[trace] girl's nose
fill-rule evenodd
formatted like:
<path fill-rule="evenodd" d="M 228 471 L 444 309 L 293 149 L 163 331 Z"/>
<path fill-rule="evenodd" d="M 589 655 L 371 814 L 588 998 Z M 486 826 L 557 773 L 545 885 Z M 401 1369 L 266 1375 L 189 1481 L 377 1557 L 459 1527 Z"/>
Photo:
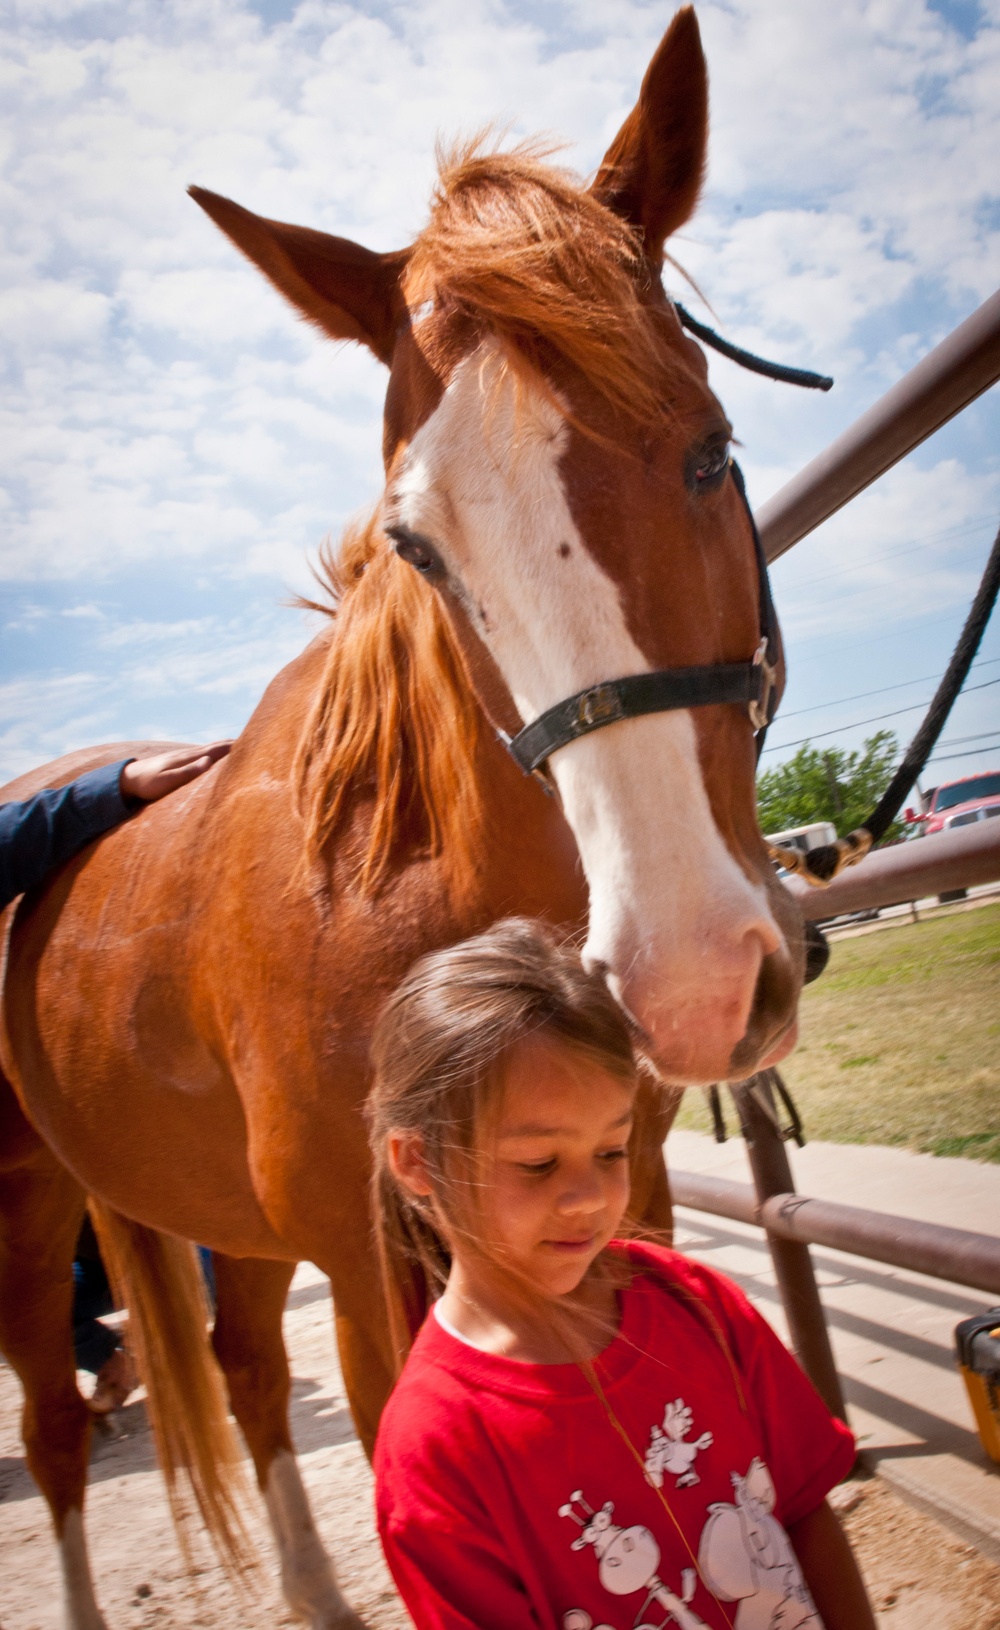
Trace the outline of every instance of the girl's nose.
<path fill-rule="evenodd" d="M 575 1180 L 564 1190 L 557 1200 L 556 1210 L 562 1216 L 587 1215 L 600 1211 L 604 1206 L 604 1196 L 600 1184 L 595 1176 L 588 1174 Z"/>

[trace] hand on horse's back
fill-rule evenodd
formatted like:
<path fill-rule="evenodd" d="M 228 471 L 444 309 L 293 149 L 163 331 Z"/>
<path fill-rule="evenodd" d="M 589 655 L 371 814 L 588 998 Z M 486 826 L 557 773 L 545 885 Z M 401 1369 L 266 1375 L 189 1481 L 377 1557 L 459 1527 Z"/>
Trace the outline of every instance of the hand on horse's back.
<path fill-rule="evenodd" d="M 150 757 L 133 760 L 124 766 L 120 780 L 122 795 L 146 803 L 154 802 L 194 780 L 229 753 L 233 742 L 229 740 L 222 740 L 205 747 L 185 748 Z"/>

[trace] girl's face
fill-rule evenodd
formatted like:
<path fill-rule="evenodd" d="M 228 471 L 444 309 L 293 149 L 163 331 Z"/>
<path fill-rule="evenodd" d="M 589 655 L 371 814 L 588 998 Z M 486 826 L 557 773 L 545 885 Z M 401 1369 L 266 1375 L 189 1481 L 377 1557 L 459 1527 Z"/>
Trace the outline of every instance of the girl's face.
<path fill-rule="evenodd" d="M 503 1092 L 495 1132 L 485 1152 L 484 1217 L 492 1243 L 506 1261 L 525 1275 L 547 1296 L 567 1295 L 577 1288 L 597 1256 L 618 1231 L 629 1201 L 628 1141 L 632 1126 L 635 1088 L 559 1041 L 536 1037 L 519 1044 L 508 1058 L 503 1077 Z"/>

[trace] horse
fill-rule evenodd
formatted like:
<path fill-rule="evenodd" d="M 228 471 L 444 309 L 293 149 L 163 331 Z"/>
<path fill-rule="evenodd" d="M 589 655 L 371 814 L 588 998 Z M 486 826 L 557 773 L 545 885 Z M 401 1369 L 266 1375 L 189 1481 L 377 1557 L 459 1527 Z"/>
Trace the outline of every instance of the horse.
<path fill-rule="evenodd" d="M 368 1036 L 381 1003 L 416 957 L 515 913 L 563 925 L 629 1012 L 650 1070 L 675 1090 L 646 1093 L 636 1141 L 637 1210 L 666 1227 L 670 1200 L 661 1151 L 679 1086 L 752 1073 L 792 1047 L 804 960 L 801 916 L 770 865 L 755 815 L 755 719 L 730 700 L 629 717 L 588 718 L 533 776 L 515 764 L 507 742 L 562 700 L 615 677 L 750 661 L 759 646 L 760 569 L 750 518 L 729 468 L 730 427 L 660 281 L 666 242 L 694 211 L 706 164 L 707 73 L 693 11 L 678 12 L 648 67 L 637 101 L 589 186 L 557 167 L 538 145 L 500 151 L 472 141 L 443 158 L 427 226 L 408 249 L 390 253 L 261 217 L 199 188 L 194 200 L 322 335 L 364 344 L 389 370 L 384 420 L 385 488 L 373 514 L 329 564 L 335 604 L 323 632 L 271 684 L 229 756 L 197 781 L 102 837 L 6 913 L 0 1097 L 0 1345 L 23 1383 L 25 1453 L 53 1513 L 70 1630 L 105 1630 L 89 1569 L 82 1518 L 90 1421 L 73 1379 L 69 1264 L 87 1196 L 112 1270 L 126 1295 L 168 1488 L 183 1467 L 223 1553 L 244 1556 L 226 1400 L 245 1437 L 275 1533 L 286 1597 L 315 1630 L 357 1626 L 312 1524 L 289 1436 L 281 1310 L 296 1261 L 311 1260 L 330 1278 L 343 1373 L 356 1428 L 369 1451 L 398 1364 L 377 1283 L 369 1220 L 364 1119 Z M 6 789 L 15 798 L 145 747 L 122 743 L 61 759 Z M 218 1309 L 209 1339 L 193 1240 L 214 1251 Z"/>

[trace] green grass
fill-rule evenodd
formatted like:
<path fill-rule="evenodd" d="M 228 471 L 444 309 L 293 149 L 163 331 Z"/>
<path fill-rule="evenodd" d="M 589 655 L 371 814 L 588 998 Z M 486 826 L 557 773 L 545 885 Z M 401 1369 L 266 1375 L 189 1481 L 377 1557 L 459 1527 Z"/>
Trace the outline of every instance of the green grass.
<path fill-rule="evenodd" d="M 928 1152 L 1000 1163 L 1000 904 L 835 942 L 827 972 L 802 994 L 799 1046 L 781 1070 L 801 1112 L 807 1137 L 837 1142 L 901 1145 Z M 712 1130 L 703 1093 L 688 1091 L 676 1124 L 706 1133 Z M 736 1124 L 729 1104 L 726 1119 Z"/>

